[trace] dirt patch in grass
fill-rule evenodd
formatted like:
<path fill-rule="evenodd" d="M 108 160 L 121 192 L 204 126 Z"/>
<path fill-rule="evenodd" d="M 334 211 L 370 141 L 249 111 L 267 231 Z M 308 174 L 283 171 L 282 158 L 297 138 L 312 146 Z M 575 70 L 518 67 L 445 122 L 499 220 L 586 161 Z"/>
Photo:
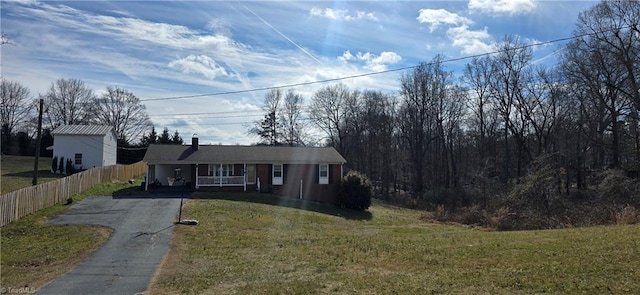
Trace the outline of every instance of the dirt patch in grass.
<path fill-rule="evenodd" d="M 370 208 L 371 218 L 349 220 L 333 208 L 307 210 L 290 206 L 278 206 L 277 202 L 253 202 L 240 195 L 236 199 L 232 197 L 190 200 L 182 213 L 184 218 L 200 220 L 199 226 L 180 226 L 175 228 L 169 252 L 149 288 L 149 294 L 272 294 L 346 293 L 373 294 L 478 293 L 506 294 L 555 293 L 621 293 L 640 289 L 640 281 L 634 279 L 640 272 L 640 266 L 635 262 L 640 250 L 640 225 L 538 231 L 492 232 L 459 226 L 431 224 L 419 225 L 420 211 L 375 204 Z"/>

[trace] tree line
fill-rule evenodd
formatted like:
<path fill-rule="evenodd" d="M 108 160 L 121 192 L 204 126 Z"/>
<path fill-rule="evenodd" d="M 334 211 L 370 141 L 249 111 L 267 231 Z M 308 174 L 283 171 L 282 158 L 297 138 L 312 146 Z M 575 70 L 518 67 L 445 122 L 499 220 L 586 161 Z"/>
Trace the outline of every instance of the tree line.
<path fill-rule="evenodd" d="M 153 143 L 174 144 L 182 144 L 183 140 L 177 129 L 172 135 L 166 126 L 161 134 L 157 134 L 144 106 L 138 97 L 128 90 L 118 87 L 108 86 L 103 94 L 98 95 L 81 80 L 62 78 L 52 82 L 45 94 L 39 94 L 34 98 L 29 89 L 18 82 L 1 78 L 0 85 L 0 94 L 1 102 L 0 107 L 2 139 L 2 154 L 33 155 L 35 148 L 35 136 L 37 131 L 38 109 L 38 102 L 41 98 L 44 103 L 43 118 L 42 155 L 49 156 L 45 148 L 53 144 L 53 139 L 51 132 L 56 128 L 63 125 L 103 125 L 112 126 L 117 136 L 118 147 L 143 147 Z M 138 155 L 134 158 L 142 158 Z"/>
<path fill-rule="evenodd" d="M 347 168 L 365 173 L 377 185 L 379 197 L 392 198 L 404 193 L 412 199 L 435 205 L 441 204 L 462 205 L 487 204 L 496 196 L 514 195 L 523 196 L 527 184 L 539 190 L 525 198 L 533 207 L 549 211 L 555 199 L 577 191 L 599 186 L 603 180 L 602 171 L 610 169 L 636 178 L 640 169 L 640 135 L 638 123 L 640 107 L 640 33 L 638 23 L 640 19 L 640 5 L 638 1 L 603 1 L 580 14 L 571 41 L 559 52 L 557 65 L 541 66 L 533 60 L 533 49 L 516 36 L 505 36 L 495 47 L 495 53 L 470 59 L 459 76 L 446 69 L 443 56 L 439 55 L 403 74 L 399 81 L 399 93 L 391 94 L 373 90 L 351 90 L 343 84 L 329 85 L 316 91 L 304 112 L 300 110 L 293 118 L 300 118 L 302 114 L 327 136 L 326 145 L 335 147 L 348 161 Z M 265 110 L 268 114 L 249 131 L 260 136 L 265 144 L 301 144 L 289 136 L 298 134 L 285 128 L 290 122 L 284 112 L 278 113 L 280 90 L 274 90 L 266 95 Z M 287 97 L 296 95 L 290 91 Z"/>

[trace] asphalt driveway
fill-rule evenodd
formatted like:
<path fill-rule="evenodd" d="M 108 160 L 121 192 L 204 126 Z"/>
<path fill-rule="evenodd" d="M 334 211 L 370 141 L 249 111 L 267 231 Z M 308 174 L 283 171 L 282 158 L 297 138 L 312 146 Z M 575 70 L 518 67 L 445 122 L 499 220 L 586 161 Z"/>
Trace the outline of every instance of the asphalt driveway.
<path fill-rule="evenodd" d="M 85 261 L 39 290 L 37 294 L 134 294 L 144 292 L 162 257 L 166 254 L 174 224 L 177 219 L 180 202 L 180 193 L 156 196 L 146 195 L 140 197 L 130 196 L 124 198 L 100 197 L 89 197 L 74 205 L 65 213 L 50 220 L 52 224 L 82 224 L 107 226 L 115 230 L 103 246 Z"/>

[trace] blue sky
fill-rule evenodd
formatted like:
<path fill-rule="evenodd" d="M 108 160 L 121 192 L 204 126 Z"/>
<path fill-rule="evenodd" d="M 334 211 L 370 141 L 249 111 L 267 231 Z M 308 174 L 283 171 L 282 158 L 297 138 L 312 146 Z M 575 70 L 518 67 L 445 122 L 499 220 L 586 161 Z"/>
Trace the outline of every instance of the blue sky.
<path fill-rule="evenodd" d="M 484 0 L 458 1 L 298 1 L 294 2 L 274 1 L 239 2 L 235 1 L 70 1 L 1 1 L 1 29 L 14 45 L 3 45 L 0 50 L 2 76 L 26 85 L 34 96 L 45 92 L 51 83 L 58 78 L 78 78 L 100 94 L 110 85 L 128 89 L 143 101 L 156 128 L 178 130 L 185 139 L 197 132 L 202 143 L 249 144 L 258 140 L 246 134 L 248 123 L 262 117 L 259 109 L 266 91 L 259 91 L 169 100 L 152 100 L 159 98 L 239 91 L 332 79 L 413 66 L 422 61 L 429 61 L 438 53 L 449 59 L 488 52 L 507 34 L 518 36 L 525 43 L 534 43 L 571 36 L 578 14 L 598 3 L 591 1 Z M 400 76 L 404 70 L 341 81 L 354 90 L 370 89 L 397 94 Z M 562 43 L 534 47 L 534 60 L 542 65 L 552 63 Z M 314 90 L 329 84 L 315 84 L 293 88 L 309 101 Z M 467 61 L 445 63 L 447 70 L 458 71 Z"/>

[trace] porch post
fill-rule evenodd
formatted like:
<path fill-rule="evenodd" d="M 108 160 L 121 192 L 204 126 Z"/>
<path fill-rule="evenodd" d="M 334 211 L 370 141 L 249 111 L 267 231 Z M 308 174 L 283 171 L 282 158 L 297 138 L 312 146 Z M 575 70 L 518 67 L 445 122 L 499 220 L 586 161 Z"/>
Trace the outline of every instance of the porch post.
<path fill-rule="evenodd" d="M 199 188 L 198 181 L 198 174 L 199 176 L 198 169 L 199 169 L 198 164 L 195 164 L 195 189 L 198 189 Z"/>
<path fill-rule="evenodd" d="M 244 163 L 243 173 L 243 177 L 244 191 L 245 193 L 247 190 L 247 165 L 248 164 Z"/>
<path fill-rule="evenodd" d="M 223 183 L 222 181 L 223 177 L 222 168 L 222 164 L 219 164 L 219 168 L 218 169 L 220 177 L 219 182 L 219 187 L 222 187 Z"/>
<path fill-rule="evenodd" d="M 150 180 L 149 181 L 150 170 L 150 166 L 147 162 L 147 171 L 145 185 L 145 191 L 149 190 L 148 189 L 149 182 Z"/>

